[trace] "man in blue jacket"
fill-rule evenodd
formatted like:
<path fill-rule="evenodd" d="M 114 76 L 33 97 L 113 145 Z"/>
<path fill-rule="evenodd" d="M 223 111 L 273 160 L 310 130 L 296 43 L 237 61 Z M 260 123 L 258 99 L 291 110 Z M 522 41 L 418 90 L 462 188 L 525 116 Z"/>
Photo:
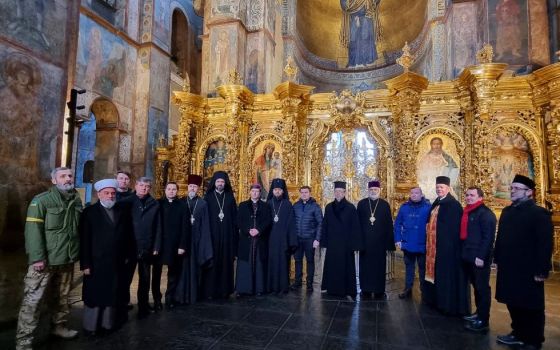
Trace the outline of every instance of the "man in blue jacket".
<path fill-rule="evenodd" d="M 430 202 L 424 198 L 422 191 L 419 187 L 415 187 L 410 190 L 409 201 L 403 204 L 400 208 L 394 223 L 394 233 L 396 246 L 403 251 L 406 270 L 405 289 L 399 294 L 399 298 L 404 299 L 411 296 L 414 279 L 416 262 L 418 266 L 420 283 L 422 286 L 425 276 L 426 231 L 426 224 L 431 208 Z"/>
<path fill-rule="evenodd" d="M 315 248 L 319 247 L 319 243 L 321 236 L 321 225 L 323 218 L 322 212 L 320 207 L 317 203 L 311 196 L 311 188 L 308 186 L 302 186 L 300 189 L 300 198 L 293 206 L 298 242 L 298 246 L 294 255 L 295 263 L 295 281 L 290 288 L 294 290 L 302 287 L 302 281 L 303 257 L 305 253 L 307 265 L 307 291 L 312 293 L 313 289 L 314 268 L 315 270 L 314 259 Z"/>

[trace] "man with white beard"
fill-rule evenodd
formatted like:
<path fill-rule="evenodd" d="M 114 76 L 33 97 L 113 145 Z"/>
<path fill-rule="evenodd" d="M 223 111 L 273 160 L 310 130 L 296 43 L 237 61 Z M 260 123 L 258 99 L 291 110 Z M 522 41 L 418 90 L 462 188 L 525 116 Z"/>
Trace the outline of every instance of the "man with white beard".
<path fill-rule="evenodd" d="M 28 270 L 24 280 L 24 293 L 18 320 L 16 336 L 16 349 L 32 349 L 34 332 L 38 325 L 40 316 L 40 305 L 46 299 L 56 305 L 51 317 L 52 335 L 67 339 L 77 336 L 77 331 L 69 329 L 65 326 L 69 312 L 68 298 L 72 280 L 74 264 L 78 259 L 79 249 L 79 241 L 77 232 L 79 218 L 82 211 L 82 203 L 78 194 L 74 187 L 73 171 L 63 166 L 52 170 L 51 175 L 51 181 L 53 185 L 49 190 L 38 195 L 33 198 L 28 208 L 25 229 L 25 244 L 28 257 Z M 47 288 L 55 292 L 45 294 Z"/>
<path fill-rule="evenodd" d="M 80 268 L 84 275 L 82 293 L 84 304 L 83 327 L 86 332 L 92 335 L 100 331 L 108 331 L 117 327 L 127 319 L 127 302 L 128 288 L 126 268 L 126 261 L 135 258 L 134 240 L 130 212 L 127 205 L 115 205 L 116 201 L 117 181 L 113 179 L 104 179 L 95 183 L 94 187 L 97 192 L 98 202 L 84 209 L 80 222 L 79 230 L 80 236 Z"/>
<path fill-rule="evenodd" d="M 368 197 L 361 200 L 358 204 L 357 208 L 364 246 L 359 255 L 359 275 L 361 295 L 364 299 L 370 297 L 373 292 L 375 299 L 383 299 L 385 295 L 386 267 L 386 252 L 395 250 L 393 231 L 393 223 L 391 211 L 389 203 L 380 197 L 382 188 L 379 181 L 374 180 L 368 183 Z"/>

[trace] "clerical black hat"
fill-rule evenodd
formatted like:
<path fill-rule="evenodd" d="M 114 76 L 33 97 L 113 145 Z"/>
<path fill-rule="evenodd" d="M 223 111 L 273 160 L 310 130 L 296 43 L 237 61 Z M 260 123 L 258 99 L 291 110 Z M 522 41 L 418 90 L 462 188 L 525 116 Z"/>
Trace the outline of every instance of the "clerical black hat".
<path fill-rule="evenodd" d="M 346 182 L 342 181 L 335 181 L 334 184 L 334 188 L 337 189 L 337 188 L 346 189 Z"/>
<path fill-rule="evenodd" d="M 202 177 L 198 175 L 194 174 L 189 174 L 187 180 L 187 184 L 193 184 L 199 186 L 201 186 L 202 182 Z"/>
<path fill-rule="evenodd" d="M 533 190 L 535 189 L 536 185 L 534 181 L 528 177 L 523 175 L 517 174 L 516 174 L 512 182 L 513 183 L 519 183 L 524 185 Z"/>
<path fill-rule="evenodd" d="M 278 178 L 276 178 L 272 180 L 271 186 L 271 190 L 276 188 L 280 188 L 284 190 L 285 190 L 286 186 L 286 183 L 284 179 Z"/>
<path fill-rule="evenodd" d="M 374 181 L 369 181 L 368 184 L 368 188 L 376 187 L 379 188 L 381 187 L 380 181 L 376 180 L 372 180 Z"/>
<path fill-rule="evenodd" d="M 446 176 L 440 176 L 436 177 L 436 184 L 443 184 L 449 186 L 450 186 L 450 178 Z"/>

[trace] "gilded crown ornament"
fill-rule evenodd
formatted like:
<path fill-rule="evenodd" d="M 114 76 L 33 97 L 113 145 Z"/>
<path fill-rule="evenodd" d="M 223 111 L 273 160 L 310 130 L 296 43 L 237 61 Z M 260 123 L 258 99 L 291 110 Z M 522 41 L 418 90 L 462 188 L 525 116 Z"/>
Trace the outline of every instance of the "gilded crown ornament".
<path fill-rule="evenodd" d="M 396 61 L 399 65 L 403 67 L 405 72 L 408 72 L 410 67 L 412 64 L 414 60 L 414 56 L 412 55 L 410 51 L 410 47 L 406 41 L 405 44 L 402 50 L 403 53 Z"/>
<path fill-rule="evenodd" d="M 488 63 L 492 63 L 494 54 L 493 49 L 493 48 L 490 44 L 486 43 L 476 54 L 476 58 L 479 64 Z"/>
<path fill-rule="evenodd" d="M 287 59 L 287 63 L 284 69 L 284 72 L 288 78 L 289 81 L 294 81 L 294 79 L 297 74 L 298 70 L 297 66 L 294 65 L 294 61 L 292 56 L 289 56 Z"/>
<path fill-rule="evenodd" d="M 241 76 L 237 70 L 235 69 L 231 69 L 228 76 L 228 83 L 234 85 L 240 85 L 243 83 L 241 77 Z"/>

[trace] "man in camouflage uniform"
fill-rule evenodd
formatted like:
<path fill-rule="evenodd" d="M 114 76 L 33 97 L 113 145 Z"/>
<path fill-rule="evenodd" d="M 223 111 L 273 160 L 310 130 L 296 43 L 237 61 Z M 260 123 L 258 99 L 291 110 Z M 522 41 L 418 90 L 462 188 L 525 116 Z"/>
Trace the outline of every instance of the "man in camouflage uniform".
<path fill-rule="evenodd" d="M 70 169 L 62 167 L 54 169 L 51 173 L 51 180 L 53 185 L 49 190 L 34 197 L 29 206 L 27 214 L 25 230 L 25 241 L 29 265 L 27 273 L 24 279 L 24 294 L 19 316 L 16 337 L 16 349 L 32 349 L 33 333 L 39 324 L 41 300 L 46 300 L 51 307 L 49 308 L 53 313 L 51 319 L 52 326 L 51 334 L 67 339 L 75 337 L 78 332 L 65 327 L 66 318 L 69 313 L 68 296 L 70 291 L 74 267 L 74 263 L 79 259 L 79 243 L 78 228 L 79 216 L 82 210 L 82 205 L 79 195 L 74 189 L 73 173 Z"/>

